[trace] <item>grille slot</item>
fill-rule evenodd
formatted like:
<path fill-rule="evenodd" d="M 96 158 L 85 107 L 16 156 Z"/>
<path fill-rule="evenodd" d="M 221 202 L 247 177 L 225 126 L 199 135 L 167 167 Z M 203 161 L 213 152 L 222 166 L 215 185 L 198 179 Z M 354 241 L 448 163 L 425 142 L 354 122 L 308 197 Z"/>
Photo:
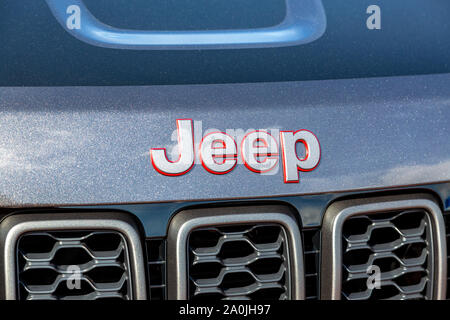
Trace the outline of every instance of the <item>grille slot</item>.
<path fill-rule="evenodd" d="M 189 285 L 189 298 L 196 300 L 215 299 L 282 299 L 290 299 L 290 273 L 287 249 L 287 240 L 285 230 L 278 224 L 243 224 L 237 225 L 201 228 L 193 230 L 190 234 L 188 243 L 189 251 L 188 261 Z"/>
<path fill-rule="evenodd" d="M 342 253 L 343 257 L 342 284 L 342 298 L 350 300 L 389 299 L 426 299 L 431 298 L 432 288 L 432 277 L 431 222 L 426 210 L 418 209 L 416 210 L 401 210 L 382 213 L 357 215 L 346 220 L 343 226 L 342 235 Z M 372 266 L 379 268 L 381 277 L 380 288 L 370 289 L 367 284 L 368 279 L 374 273 Z"/>
<path fill-rule="evenodd" d="M 319 282 L 320 260 L 320 229 L 305 229 L 302 233 L 303 237 L 304 249 L 305 280 L 305 296 L 306 300 L 319 300 Z"/>
<path fill-rule="evenodd" d="M 151 239 L 147 241 L 147 252 L 148 264 L 149 284 L 150 300 L 166 300 L 166 243 L 165 239 Z"/>
<path fill-rule="evenodd" d="M 71 232 L 62 231 L 48 232 L 30 232 L 20 236 L 17 245 L 19 300 L 50 300 L 83 299 L 91 300 L 98 299 L 123 299 L 127 300 L 132 298 L 132 288 L 130 276 L 130 270 L 129 255 L 126 240 L 118 231 L 93 231 Z"/>

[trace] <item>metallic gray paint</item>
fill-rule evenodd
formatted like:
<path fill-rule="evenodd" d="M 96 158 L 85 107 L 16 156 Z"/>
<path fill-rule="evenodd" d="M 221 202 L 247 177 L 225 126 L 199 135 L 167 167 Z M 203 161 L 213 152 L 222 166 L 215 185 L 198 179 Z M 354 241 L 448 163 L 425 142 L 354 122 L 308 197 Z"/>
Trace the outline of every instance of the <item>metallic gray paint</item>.
<path fill-rule="evenodd" d="M 424 184 L 450 181 L 450 74 L 439 75 L 324 81 L 245 84 L 130 87 L 54 87 L 0 88 L 0 206 L 85 204 L 201 200 L 309 194 Z M 203 129 L 214 128 L 224 130 L 228 128 L 256 129 L 275 128 L 286 130 L 308 129 L 314 132 L 320 141 L 322 152 L 321 163 L 314 171 L 300 174 L 300 182 L 296 184 L 284 184 L 281 170 L 275 175 L 258 175 L 239 164 L 231 173 L 220 176 L 208 173 L 198 164 L 187 174 L 178 178 L 159 175 L 150 165 L 149 148 L 172 145 L 171 136 L 177 118 L 190 118 L 203 121 Z"/>

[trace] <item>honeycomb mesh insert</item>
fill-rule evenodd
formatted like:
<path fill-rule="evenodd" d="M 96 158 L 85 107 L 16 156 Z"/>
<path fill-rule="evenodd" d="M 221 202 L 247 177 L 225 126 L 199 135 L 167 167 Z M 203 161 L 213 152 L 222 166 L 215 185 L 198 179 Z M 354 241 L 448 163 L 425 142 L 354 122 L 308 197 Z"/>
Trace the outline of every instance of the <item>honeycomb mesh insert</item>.
<path fill-rule="evenodd" d="M 130 272 L 127 247 L 125 239 L 120 233 L 112 231 L 96 231 L 76 232 L 60 231 L 58 232 L 34 232 L 25 234 L 19 239 L 17 247 L 19 296 L 20 300 L 60 300 L 75 299 L 79 300 L 114 299 L 132 299 Z"/>
<path fill-rule="evenodd" d="M 407 210 L 394 212 L 360 215 L 350 218 L 344 223 L 343 232 L 343 255 L 342 298 L 350 300 L 385 299 L 405 300 L 414 299 L 430 299 L 432 280 L 431 229 L 429 217 L 425 210 Z M 374 270 L 371 266 L 379 267 L 381 282 L 378 288 L 374 287 Z M 372 276 L 369 282 L 372 286 L 372 290 L 368 285 L 368 278 Z"/>
<path fill-rule="evenodd" d="M 282 300 L 290 298 L 289 274 L 286 233 L 280 225 L 259 224 L 257 225 L 238 225 L 223 227 L 212 227 L 193 230 L 189 237 L 189 298 L 196 300 L 232 299 L 249 300 L 271 300 L 278 299 Z"/>

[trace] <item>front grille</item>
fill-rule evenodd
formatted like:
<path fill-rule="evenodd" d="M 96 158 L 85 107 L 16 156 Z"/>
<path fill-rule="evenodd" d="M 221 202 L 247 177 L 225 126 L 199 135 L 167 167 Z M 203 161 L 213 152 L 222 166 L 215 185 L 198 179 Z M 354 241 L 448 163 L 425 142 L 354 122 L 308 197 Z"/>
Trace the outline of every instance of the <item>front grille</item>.
<path fill-rule="evenodd" d="M 342 235 L 343 264 L 342 277 L 342 298 L 350 300 L 385 299 L 424 299 L 431 298 L 432 288 L 432 275 L 431 224 L 427 211 L 420 209 L 415 210 L 404 210 L 382 213 L 357 215 L 346 220 L 343 226 Z M 381 272 L 379 287 L 378 289 L 375 276 L 377 271 Z"/>
<path fill-rule="evenodd" d="M 74 232 L 58 231 L 56 232 L 30 232 L 20 237 L 17 244 L 17 259 L 19 295 L 20 300 L 44 300 L 85 299 L 131 299 L 132 295 L 128 249 L 125 239 L 120 233 L 113 231 L 86 231 Z"/>
<path fill-rule="evenodd" d="M 286 235 L 284 230 L 280 225 L 272 224 L 252 224 L 201 228 L 193 230 L 189 236 L 189 260 L 188 264 L 189 280 L 189 298 L 197 300 L 214 299 L 263 299 L 267 300 L 280 299 L 290 299 L 290 277 Z"/>

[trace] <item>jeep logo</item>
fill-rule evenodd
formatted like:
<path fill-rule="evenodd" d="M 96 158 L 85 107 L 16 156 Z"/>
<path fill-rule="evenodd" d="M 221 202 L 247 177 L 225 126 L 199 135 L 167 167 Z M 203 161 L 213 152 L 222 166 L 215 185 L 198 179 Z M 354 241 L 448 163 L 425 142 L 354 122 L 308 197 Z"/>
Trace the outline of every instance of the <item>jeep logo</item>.
<path fill-rule="evenodd" d="M 239 155 L 243 163 L 249 170 L 258 173 L 265 173 L 274 170 L 280 158 L 283 169 L 284 183 L 299 183 L 299 171 L 313 171 L 320 162 L 321 151 L 319 141 L 313 133 L 303 129 L 295 131 L 279 131 L 280 149 L 275 138 L 268 132 L 264 130 L 256 130 L 246 134 L 238 146 L 234 138 L 223 132 L 212 132 L 205 135 L 202 140 L 198 149 L 198 158 L 204 169 L 213 174 L 220 175 L 225 174 L 233 170 L 238 162 Z M 195 151 L 193 120 L 189 119 L 177 119 L 178 157 L 172 161 L 167 158 L 166 148 L 154 148 L 150 149 L 151 162 L 156 171 L 163 175 L 170 176 L 184 175 L 191 170 L 195 162 Z M 298 143 L 303 143 L 305 150 L 305 155 L 301 158 L 297 155 L 296 147 Z"/>

